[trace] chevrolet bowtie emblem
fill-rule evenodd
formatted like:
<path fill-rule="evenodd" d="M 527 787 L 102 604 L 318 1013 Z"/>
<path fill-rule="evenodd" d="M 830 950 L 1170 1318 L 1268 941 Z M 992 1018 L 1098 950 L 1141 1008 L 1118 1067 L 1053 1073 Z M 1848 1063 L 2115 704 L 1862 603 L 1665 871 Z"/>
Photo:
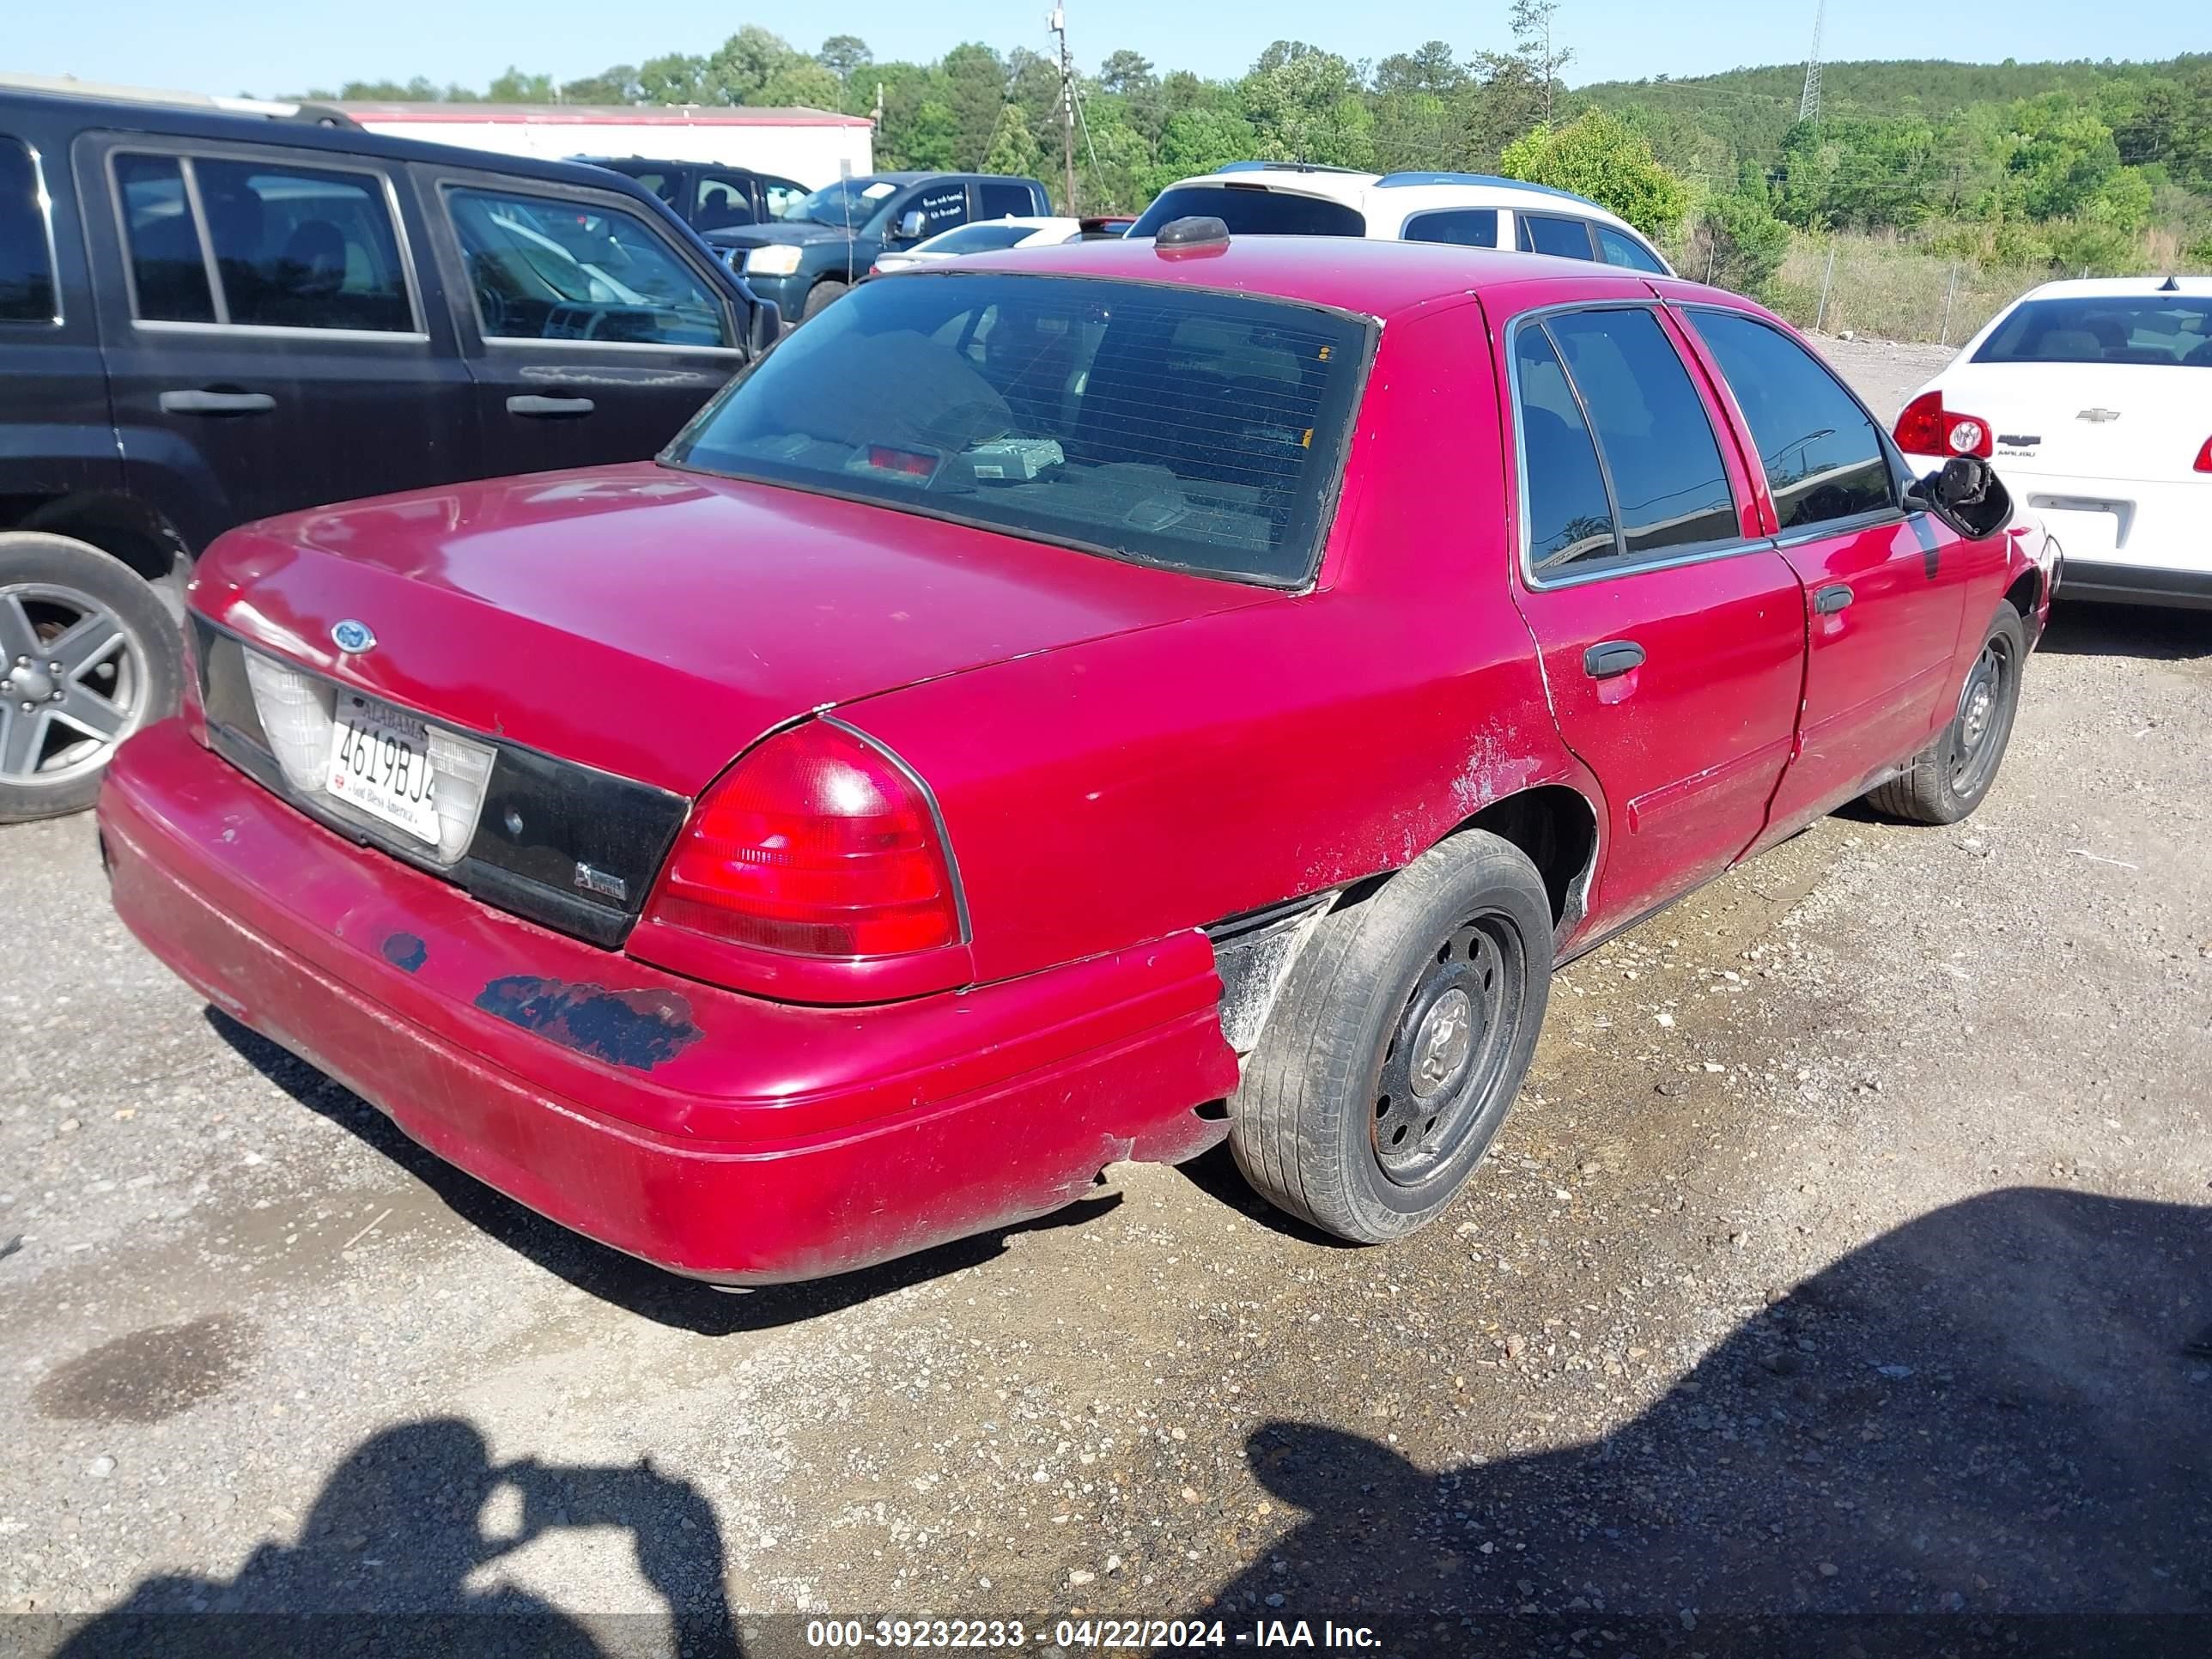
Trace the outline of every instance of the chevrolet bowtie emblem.
<path fill-rule="evenodd" d="M 2094 422 L 2106 422 L 2118 419 L 2121 412 L 2100 407 L 2083 410 L 2078 413 L 2077 418 Z"/>

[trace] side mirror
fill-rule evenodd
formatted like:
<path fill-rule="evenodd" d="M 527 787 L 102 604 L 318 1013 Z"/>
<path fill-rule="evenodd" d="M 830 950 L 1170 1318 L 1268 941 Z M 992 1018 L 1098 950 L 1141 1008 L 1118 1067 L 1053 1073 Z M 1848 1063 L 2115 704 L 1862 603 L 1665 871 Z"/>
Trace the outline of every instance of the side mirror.
<path fill-rule="evenodd" d="M 897 222 L 896 233 L 899 240 L 912 241 L 921 240 L 927 228 L 927 219 L 920 209 L 908 210 Z"/>
<path fill-rule="evenodd" d="M 1997 534 L 2012 518 L 2013 503 L 2008 492 L 1985 461 L 1972 456 L 1954 456 L 1938 471 L 1927 475 L 1907 491 L 1906 506 L 1930 512 L 1966 538 L 1978 540 Z"/>
<path fill-rule="evenodd" d="M 746 331 L 746 343 L 750 357 L 757 359 L 766 353 L 781 337 L 783 331 L 780 309 L 775 302 L 756 300 L 749 317 Z"/>

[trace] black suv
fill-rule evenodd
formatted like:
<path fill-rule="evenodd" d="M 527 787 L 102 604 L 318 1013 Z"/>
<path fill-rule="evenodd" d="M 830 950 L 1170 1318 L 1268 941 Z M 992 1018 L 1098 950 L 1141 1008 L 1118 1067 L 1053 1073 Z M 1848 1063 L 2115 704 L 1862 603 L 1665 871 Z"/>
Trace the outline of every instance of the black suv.
<path fill-rule="evenodd" d="M 241 521 L 332 501 L 495 475 L 641 459 L 656 453 L 728 376 L 776 337 L 779 319 L 655 196 L 627 179 L 589 167 L 495 156 L 370 135 L 337 118 L 272 119 L 92 96 L 0 90 L 0 823 L 83 808 L 116 742 L 173 707 L 179 692 L 181 578 L 211 538 Z"/>
<path fill-rule="evenodd" d="M 970 221 L 1048 216 L 1053 212 L 1044 186 L 1034 179 L 969 173 L 894 172 L 842 179 L 787 209 L 776 222 L 705 232 L 709 245 L 734 251 L 746 285 L 793 324 L 814 315 L 866 274 L 884 248 L 905 246 Z"/>
<path fill-rule="evenodd" d="M 654 160 L 633 157 L 579 157 L 572 158 L 623 173 L 653 192 L 702 235 L 714 231 L 774 222 L 809 195 L 806 186 L 788 179 L 743 167 L 709 163 Z"/>

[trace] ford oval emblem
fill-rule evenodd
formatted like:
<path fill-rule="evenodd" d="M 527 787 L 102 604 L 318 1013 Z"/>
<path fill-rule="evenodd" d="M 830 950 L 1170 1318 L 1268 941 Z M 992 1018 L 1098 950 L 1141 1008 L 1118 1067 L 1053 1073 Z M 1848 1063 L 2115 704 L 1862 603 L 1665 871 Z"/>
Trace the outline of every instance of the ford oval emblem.
<path fill-rule="evenodd" d="M 349 618 L 337 622 L 331 630 L 331 638 L 342 652 L 350 653 L 362 653 L 370 649 L 375 645 L 375 636 L 368 626 L 358 620 Z"/>

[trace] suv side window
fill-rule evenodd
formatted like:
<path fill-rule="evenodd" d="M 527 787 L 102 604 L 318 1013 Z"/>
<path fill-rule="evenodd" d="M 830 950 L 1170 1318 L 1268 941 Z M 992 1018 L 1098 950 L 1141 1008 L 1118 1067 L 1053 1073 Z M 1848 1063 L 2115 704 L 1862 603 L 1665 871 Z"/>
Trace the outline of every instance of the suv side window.
<path fill-rule="evenodd" d="M 1595 223 L 1593 227 L 1597 240 L 1601 259 L 1605 263 L 1654 274 L 1665 274 L 1664 267 L 1639 240 L 1607 225 Z"/>
<path fill-rule="evenodd" d="M 730 345 L 722 308 L 708 287 L 658 231 L 633 214 L 590 203 L 458 187 L 447 191 L 445 203 L 460 245 L 482 332 L 487 339 L 550 339 L 571 342 L 714 347 Z"/>
<path fill-rule="evenodd" d="M 418 328 L 409 280 L 381 179 L 376 174 L 206 156 L 180 157 L 119 153 L 113 158 L 131 258 L 136 317 L 140 320 L 410 334 Z"/>
<path fill-rule="evenodd" d="M 0 323 L 54 324 L 62 319 L 54 276 L 52 234 L 39 165 L 28 145 L 13 137 L 0 134 Z"/>
<path fill-rule="evenodd" d="M 119 154 L 113 158 L 113 173 L 124 217 L 131 273 L 134 316 L 143 321 L 214 323 L 217 319 L 210 288 L 208 261 L 185 186 L 181 162 L 170 156 Z"/>
<path fill-rule="evenodd" d="M 1036 212 L 1036 205 L 1030 185 L 1007 181 L 983 181 L 976 185 L 976 217 L 984 220 L 1029 216 Z"/>
<path fill-rule="evenodd" d="M 1405 222 L 1401 230 L 1401 240 L 1443 243 L 1490 248 L 1498 246 L 1498 211 L 1494 209 L 1456 209 L 1430 211 L 1412 216 Z"/>
<path fill-rule="evenodd" d="M 688 220 L 701 233 L 732 226 L 755 223 L 750 181 L 736 174 L 702 174 L 694 185 L 693 210 Z"/>
<path fill-rule="evenodd" d="M 1623 553 L 1630 559 L 1688 551 L 1740 539 L 1741 524 L 1716 436 L 1701 399 L 1677 350 L 1650 308 L 1631 307 L 1553 314 L 1543 321 L 1589 416 L 1620 521 Z"/>
<path fill-rule="evenodd" d="M 1519 250 L 1589 261 L 1594 258 L 1588 222 L 1580 219 L 1532 214 L 1516 210 L 1517 244 Z"/>
<path fill-rule="evenodd" d="M 1879 433 L 1863 409 L 1816 358 L 1780 331 L 1755 319 L 1731 312 L 1699 308 L 1686 313 L 1721 369 L 1751 430 L 1783 532 L 1888 509 L 1895 506 L 1893 474 Z"/>

